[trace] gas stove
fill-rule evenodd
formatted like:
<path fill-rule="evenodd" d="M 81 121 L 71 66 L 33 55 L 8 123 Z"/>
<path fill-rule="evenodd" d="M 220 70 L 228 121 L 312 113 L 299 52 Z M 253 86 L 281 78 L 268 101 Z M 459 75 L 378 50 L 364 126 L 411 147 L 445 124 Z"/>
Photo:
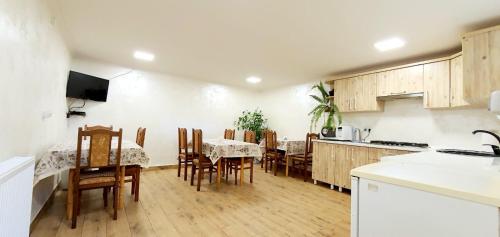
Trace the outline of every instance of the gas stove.
<path fill-rule="evenodd" d="M 407 142 L 389 141 L 377 140 L 373 140 L 369 142 L 372 144 L 384 145 L 389 146 L 402 146 L 413 147 L 426 148 L 430 146 L 426 143 L 417 143 Z"/>

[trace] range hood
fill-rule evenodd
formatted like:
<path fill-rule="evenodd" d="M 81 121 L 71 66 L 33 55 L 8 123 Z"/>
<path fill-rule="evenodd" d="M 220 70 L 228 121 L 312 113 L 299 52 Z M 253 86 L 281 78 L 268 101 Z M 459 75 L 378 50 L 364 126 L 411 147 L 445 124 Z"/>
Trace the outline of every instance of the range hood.
<path fill-rule="evenodd" d="M 418 98 L 424 97 L 423 96 L 423 92 L 419 92 L 421 93 L 411 93 L 397 94 L 393 94 L 385 96 L 377 96 L 377 99 L 380 100 L 386 101 L 387 100 L 403 99 Z"/>

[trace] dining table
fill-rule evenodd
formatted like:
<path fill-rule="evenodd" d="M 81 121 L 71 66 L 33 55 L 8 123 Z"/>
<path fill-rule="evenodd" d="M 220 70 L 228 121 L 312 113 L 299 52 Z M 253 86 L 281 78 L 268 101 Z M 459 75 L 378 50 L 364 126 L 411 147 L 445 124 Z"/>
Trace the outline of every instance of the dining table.
<path fill-rule="evenodd" d="M 259 162 L 262 158 L 262 153 L 260 148 L 258 144 L 253 143 L 249 143 L 241 141 L 218 138 L 219 139 L 207 139 L 203 140 L 202 147 L 202 151 L 205 156 L 207 156 L 214 165 L 217 164 L 217 188 L 220 188 L 221 179 L 222 159 L 241 159 L 243 165 L 245 158 L 256 158 Z M 240 186 L 243 184 L 244 174 L 243 170 L 244 168 L 242 164 L 240 167 Z"/>
<path fill-rule="evenodd" d="M 35 169 L 34 185 L 44 178 L 58 174 L 63 171 L 69 170 L 68 179 L 67 202 L 67 218 L 70 219 L 72 215 L 73 207 L 73 185 L 71 181 L 74 176 L 76 163 L 77 143 L 76 141 L 67 141 L 50 147 L 47 151 L 36 164 Z M 121 164 L 119 197 L 118 208 L 121 209 L 124 207 L 124 200 L 125 166 L 130 165 L 140 165 L 141 167 L 148 168 L 150 160 L 143 148 L 136 144 L 135 142 L 127 140 L 122 140 L 121 155 L 120 163 Z M 86 166 L 89 149 L 89 140 L 82 140 L 82 159 L 81 164 Z M 110 158 L 112 164 L 116 161 L 117 140 L 113 138 L 111 148 L 112 146 Z"/>
<path fill-rule="evenodd" d="M 277 149 L 282 151 L 285 152 L 285 161 L 286 165 L 285 170 L 285 176 L 288 176 L 289 170 L 289 156 L 291 155 L 304 154 L 305 150 L 305 144 L 306 144 L 305 140 L 297 139 L 290 139 L 285 138 L 281 139 L 277 139 Z M 265 149 L 265 145 L 264 140 L 262 140 L 259 145 L 263 153 L 264 153 Z"/>

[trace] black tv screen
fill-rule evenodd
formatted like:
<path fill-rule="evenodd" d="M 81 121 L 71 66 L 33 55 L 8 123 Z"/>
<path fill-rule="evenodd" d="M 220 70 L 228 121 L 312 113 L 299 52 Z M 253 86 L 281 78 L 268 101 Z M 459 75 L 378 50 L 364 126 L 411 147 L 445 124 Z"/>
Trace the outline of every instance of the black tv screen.
<path fill-rule="evenodd" d="M 108 88 L 109 84 L 109 80 L 104 79 L 89 75 L 73 71 L 70 71 L 68 79 L 66 97 L 82 99 L 86 99 L 105 102 L 107 99 Z"/>

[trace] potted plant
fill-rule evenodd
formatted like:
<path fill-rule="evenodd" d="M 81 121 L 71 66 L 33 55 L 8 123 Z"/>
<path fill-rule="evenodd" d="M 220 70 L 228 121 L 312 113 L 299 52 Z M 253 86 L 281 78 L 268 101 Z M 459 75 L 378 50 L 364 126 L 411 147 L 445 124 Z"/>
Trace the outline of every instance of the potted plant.
<path fill-rule="evenodd" d="M 326 115 L 321 131 L 321 132 L 324 137 L 331 137 L 335 136 L 335 131 L 336 125 L 342 123 L 342 118 L 338 108 L 330 99 L 329 94 L 325 89 L 323 83 L 321 82 L 312 87 L 313 91 L 315 89 L 319 92 L 320 96 L 316 95 L 310 95 L 318 104 L 307 114 L 311 116 L 310 130 L 316 129 L 318 121 L 321 117 Z"/>
<path fill-rule="evenodd" d="M 262 110 L 257 109 L 253 111 L 249 111 L 247 110 L 243 111 L 241 116 L 234 122 L 234 124 L 238 130 L 247 130 L 254 131 L 256 135 L 256 139 L 259 143 L 262 138 L 263 134 L 262 133 L 267 127 L 267 120 L 264 116 L 262 112 Z"/>

